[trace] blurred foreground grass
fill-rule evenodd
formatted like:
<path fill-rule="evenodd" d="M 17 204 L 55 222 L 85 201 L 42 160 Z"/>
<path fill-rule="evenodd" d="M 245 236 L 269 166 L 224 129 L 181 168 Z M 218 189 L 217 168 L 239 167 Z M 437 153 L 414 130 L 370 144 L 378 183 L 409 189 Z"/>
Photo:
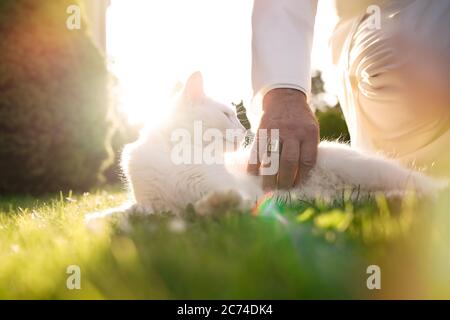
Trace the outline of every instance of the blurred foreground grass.
<path fill-rule="evenodd" d="M 315 298 L 450 298 L 450 241 L 449 193 L 443 195 L 434 203 L 420 203 L 412 198 L 389 204 L 381 196 L 358 204 L 343 200 L 330 205 L 298 202 L 288 207 L 274 204 L 268 206 L 257 216 L 246 213 L 230 212 L 222 216 L 200 217 L 188 212 L 182 219 L 168 216 L 136 217 L 126 223 L 117 220 L 94 230 L 86 229 L 82 217 L 87 213 L 117 206 L 126 199 L 126 194 L 118 189 L 112 189 L 81 195 L 60 195 L 44 198 L 0 198 L 0 299 L 18 298 L 67 299 L 218 298 L 292 299 Z M 69 290 L 66 286 L 68 265 L 78 265 L 81 269 L 81 290 Z M 378 265 L 381 269 L 381 290 L 367 290 L 368 265 Z"/>

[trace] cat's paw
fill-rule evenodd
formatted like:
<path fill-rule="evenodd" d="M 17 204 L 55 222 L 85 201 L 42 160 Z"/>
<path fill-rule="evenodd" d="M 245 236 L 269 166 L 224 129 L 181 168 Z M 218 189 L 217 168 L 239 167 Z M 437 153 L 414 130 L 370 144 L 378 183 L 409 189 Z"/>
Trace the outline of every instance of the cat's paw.
<path fill-rule="evenodd" d="M 128 221 L 131 216 L 145 215 L 153 213 L 146 207 L 142 205 L 130 203 L 126 203 L 118 207 L 112 208 L 97 212 L 85 214 L 84 220 L 86 227 L 91 231 L 97 232 L 104 229 L 106 225 L 110 223 L 114 220 L 118 223 L 119 228 L 125 231 L 129 231 L 131 227 Z"/>
<path fill-rule="evenodd" d="M 228 211 L 233 210 L 245 210 L 250 208 L 250 203 L 244 200 L 240 194 L 240 193 L 234 190 L 229 190 L 227 191 L 215 191 L 210 193 L 194 204 L 194 208 L 197 214 L 202 215 L 222 214 Z"/>

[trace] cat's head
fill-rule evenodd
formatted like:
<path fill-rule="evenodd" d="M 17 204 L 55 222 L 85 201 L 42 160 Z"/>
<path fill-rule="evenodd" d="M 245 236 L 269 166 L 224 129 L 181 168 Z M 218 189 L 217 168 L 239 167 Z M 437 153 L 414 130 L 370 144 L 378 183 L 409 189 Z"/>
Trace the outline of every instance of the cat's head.
<path fill-rule="evenodd" d="M 234 110 L 229 107 L 210 98 L 204 93 L 203 78 L 201 72 L 194 72 L 188 79 L 183 89 L 179 95 L 176 104 L 175 112 L 173 119 L 177 127 L 186 129 L 190 131 L 194 131 L 194 125 L 198 128 L 200 123 L 202 128 L 202 133 L 207 140 L 211 139 L 211 135 L 218 139 L 219 135 L 223 139 L 224 145 L 229 150 L 236 150 L 245 138 L 246 130 L 238 119 Z"/>

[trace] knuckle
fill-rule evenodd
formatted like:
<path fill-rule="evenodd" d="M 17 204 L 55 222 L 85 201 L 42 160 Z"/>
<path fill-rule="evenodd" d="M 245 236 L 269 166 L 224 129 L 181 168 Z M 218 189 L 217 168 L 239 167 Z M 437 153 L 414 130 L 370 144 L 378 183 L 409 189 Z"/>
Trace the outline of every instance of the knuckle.
<path fill-rule="evenodd" d="M 293 170 L 298 164 L 298 159 L 285 159 L 281 164 L 283 168 L 289 171 Z"/>
<path fill-rule="evenodd" d="M 312 157 L 306 157 L 301 159 L 301 164 L 304 166 L 309 167 L 313 167 L 315 165 L 316 161 L 316 159 Z"/>
<path fill-rule="evenodd" d="M 299 153 L 286 151 L 283 155 L 282 153 L 282 162 L 288 165 L 295 165 L 297 164 L 299 160 L 299 155 L 297 154 Z"/>
<path fill-rule="evenodd" d="M 314 122 L 310 122 L 312 123 L 307 124 L 304 129 L 305 130 L 307 134 L 312 135 L 318 135 L 319 129 L 318 125 Z"/>
<path fill-rule="evenodd" d="M 297 165 L 298 161 L 299 160 L 287 159 L 284 161 L 283 162 L 283 166 L 290 168 L 295 167 Z"/>

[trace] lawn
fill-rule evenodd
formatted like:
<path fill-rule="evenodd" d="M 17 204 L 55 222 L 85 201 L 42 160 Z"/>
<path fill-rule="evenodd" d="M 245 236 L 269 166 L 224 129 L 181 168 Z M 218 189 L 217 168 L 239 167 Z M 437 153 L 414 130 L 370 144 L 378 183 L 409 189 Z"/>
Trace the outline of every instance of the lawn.
<path fill-rule="evenodd" d="M 380 195 L 364 201 L 349 202 L 346 195 L 332 204 L 298 202 L 287 205 L 268 201 L 252 213 L 232 212 L 200 218 L 190 208 L 182 218 L 165 215 L 110 220 L 87 229 L 83 219 L 85 214 L 119 205 L 126 199 L 126 194 L 117 187 L 111 187 L 104 190 L 81 194 L 61 194 L 39 198 L 27 197 L 0 197 L 0 298 L 51 299 L 183 299 L 206 298 L 211 299 L 252 298 L 256 299 L 353 298 L 450 298 L 450 241 L 449 193 L 444 194 L 434 201 L 419 201 L 412 197 L 389 203 Z M 378 265 L 381 271 L 381 290 L 369 290 L 366 283 L 369 275 L 366 268 L 371 265 Z M 81 273 L 81 289 L 70 290 L 66 285 L 68 266 L 79 266 Z"/>

